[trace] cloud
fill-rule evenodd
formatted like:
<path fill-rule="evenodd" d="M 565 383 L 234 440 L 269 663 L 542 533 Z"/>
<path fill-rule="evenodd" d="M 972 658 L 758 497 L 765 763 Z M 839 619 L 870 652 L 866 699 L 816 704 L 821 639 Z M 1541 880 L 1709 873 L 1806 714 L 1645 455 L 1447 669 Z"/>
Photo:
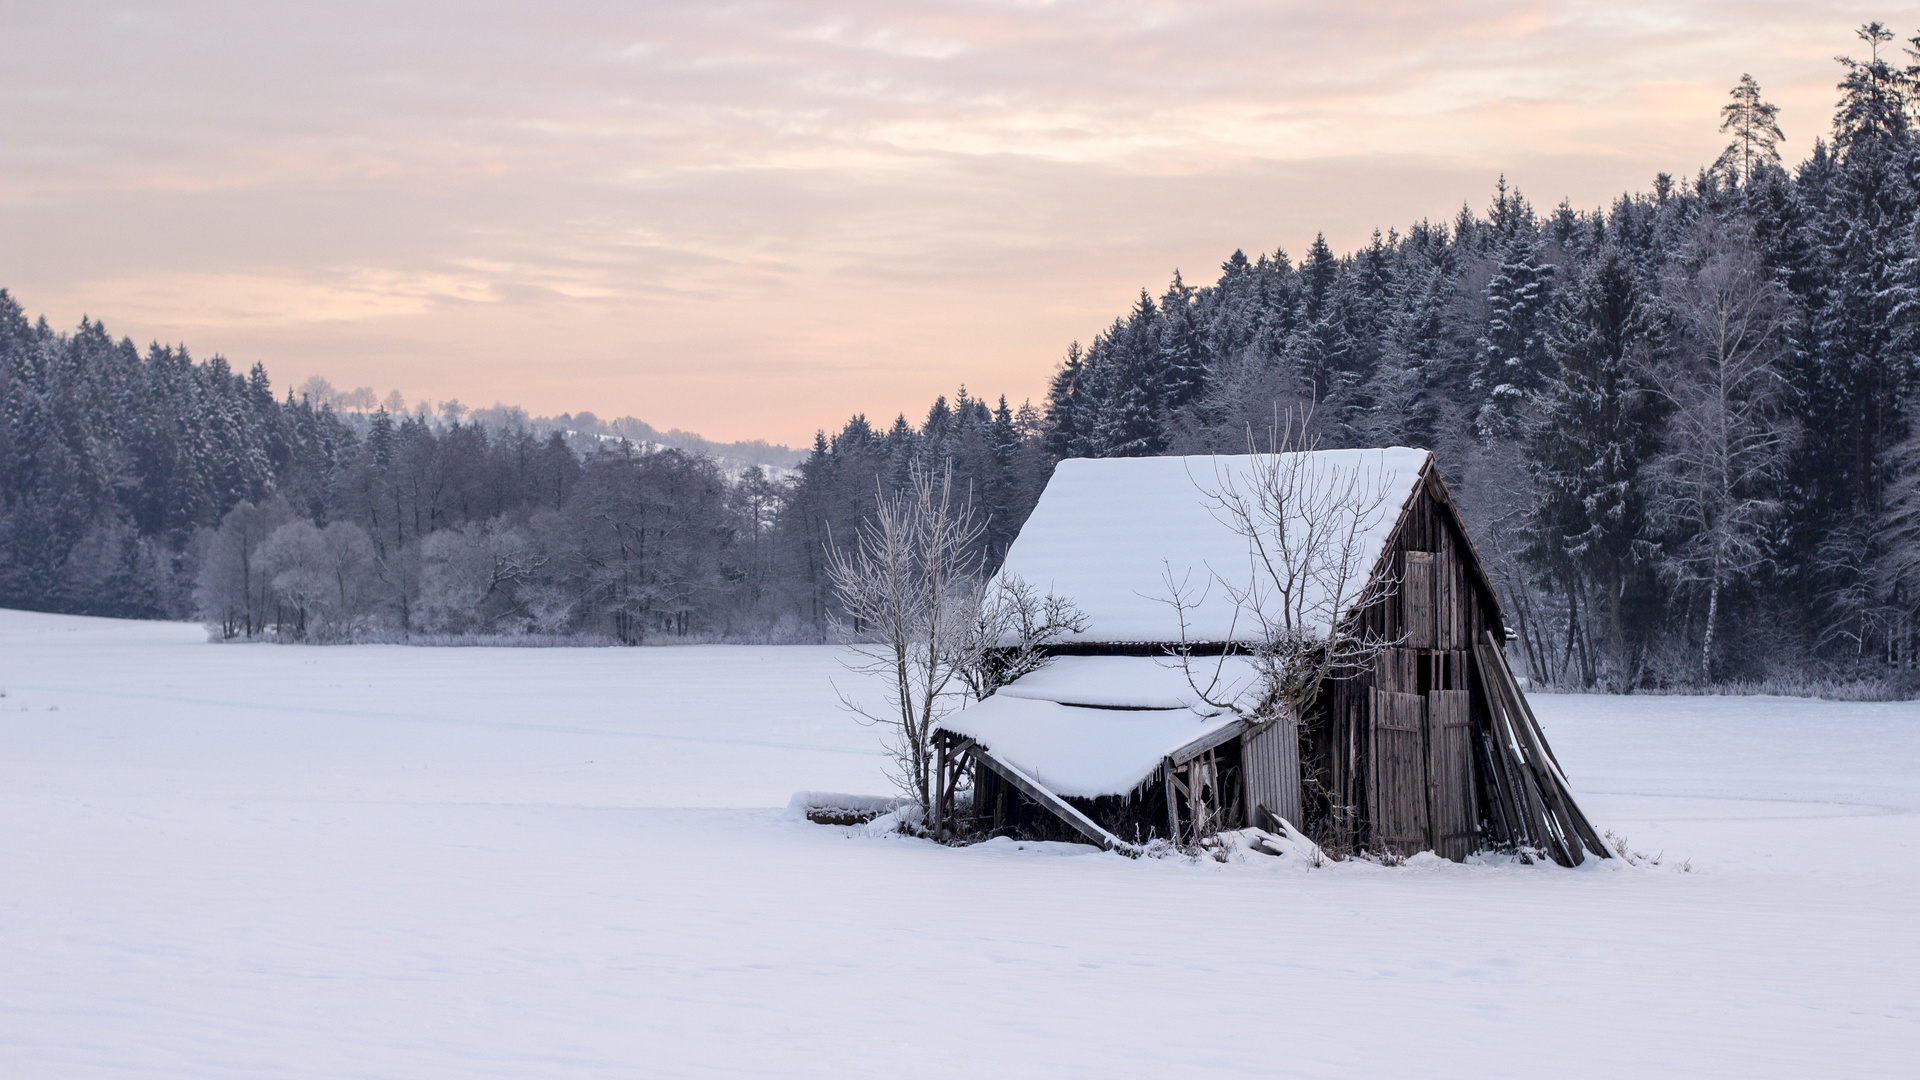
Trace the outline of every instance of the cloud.
<path fill-rule="evenodd" d="M 1718 153 L 1717 107 L 1746 70 L 1782 105 L 1790 142 L 1804 149 L 1827 124 L 1835 68 L 1861 11 L 1809 3 L 1199 3 L 902 3 L 716 5 L 347 3 L 308 7 L 221 4 L 45 5 L 13 14 L 0 57 L 0 282 L 62 322 L 89 311 L 123 331 L 266 360 L 277 376 L 416 387 L 469 400 L 519 400 L 537 411 L 585 408 L 734 436 L 799 439 L 857 409 L 885 416 L 955 386 L 1036 394 L 1067 341 L 1093 335 L 1143 285 L 1158 288 L 1176 265 L 1199 282 L 1235 247 L 1299 250 L 1320 229 L 1339 247 L 1361 244 L 1372 230 L 1483 203 L 1501 171 L 1541 202 L 1593 206 L 1663 170 L 1686 173 Z"/>

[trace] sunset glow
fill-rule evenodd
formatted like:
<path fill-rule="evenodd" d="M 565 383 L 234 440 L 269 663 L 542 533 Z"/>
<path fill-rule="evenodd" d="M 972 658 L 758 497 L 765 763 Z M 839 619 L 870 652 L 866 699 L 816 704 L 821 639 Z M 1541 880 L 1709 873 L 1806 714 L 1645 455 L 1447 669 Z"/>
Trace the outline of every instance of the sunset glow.
<path fill-rule="evenodd" d="M 953 388 L 1036 397 L 1069 341 L 1090 339 L 1145 286 L 1158 292 L 1176 268 L 1200 284 L 1234 248 L 1299 253 L 1321 229 L 1338 251 L 1365 243 L 1371 232 L 1486 204 L 1501 173 L 1544 209 L 1564 198 L 1590 209 L 1664 171 L 1688 177 L 1724 146 L 1716 110 L 1745 71 L 1781 106 L 1790 164 L 1827 130 L 1838 67 L 1856 24 L 1889 12 L 1818 3 L 1664 3 L 1264 4 L 1055 3 L 471 6 L 409 2 L 277 10 L 251 5 L 47 5 L 11 11 L 0 49 L 0 285 L 60 327 L 92 315 L 117 333 L 267 365 L 279 387 L 313 375 L 419 398 L 632 416 L 717 437 L 801 442 L 852 413 L 914 413 Z"/>

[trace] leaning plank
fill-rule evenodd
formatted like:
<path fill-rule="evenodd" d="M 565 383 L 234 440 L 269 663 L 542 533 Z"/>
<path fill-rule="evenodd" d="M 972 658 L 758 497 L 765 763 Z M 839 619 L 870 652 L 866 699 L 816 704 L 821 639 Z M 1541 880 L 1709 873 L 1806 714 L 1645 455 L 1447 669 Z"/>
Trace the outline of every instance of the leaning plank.
<path fill-rule="evenodd" d="M 1533 818 L 1536 845 L 1544 847 L 1555 861 L 1566 866 L 1576 866 L 1585 860 L 1581 844 L 1569 835 L 1564 818 L 1559 814 L 1552 780 L 1539 761 L 1540 753 L 1525 737 L 1510 686 L 1503 681 L 1504 659 L 1497 651 L 1497 643 L 1483 645 L 1483 656 L 1501 706 L 1502 740 L 1513 760 L 1516 785 L 1527 801 Z"/>
<path fill-rule="evenodd" d="M 997 757 L 989 748 L 975 744 L 972 751 L 975 757 L 1023 793 L 1101 848 L 1127 854 L 1138 854 L 1138 846 L 1123 841 L 1094 822 L 1076 808 L 1010 763 Z"/>
<path fill-rule="evenodd" d="M 1611 858 L 1611 852 L 1578 805 L 1572 794 L 1570 786 L 1531 710 L 1512 675 L 1503 664 L 1500 671 L 1517 706 L 1517 720 L 1524 736 L 1539 751 L 1550 782 L 1563 806 L 1564 822 L 1585 847 L 1604 858 Z"/>
<path fill-rule="evenodd" d="M 1498 673 L 1514 706 L 1514 719 L 1522 737 L 1528 744 L 1529 752 L 1545 775 L 1543 779 L 1556 805 L 1562 828 L 1571 833 L 1578 843 L 1603 858 L 1611 858 L 1611 852 L 1579 807 L 1569 785 L 1512 674 L 1505 664 L 1503 655 L 1499 655 Z M 1487 637 L 1489 649 L 1496 646 L 1490 631 Z"/>
<path fill-rule="evenodd" d="M 1477 643 L 1481 683 L 1489 705 L 1493 749 L 1504 774 L 1504 784 L 1513 800 L 1524 833 L 1510 836 L 1511 842 L 1545 849 L 1558 864 L 1574 866 L 1581 861 L 1577 849 L 1569 851 L 1561 838 L 1553 813 L 1543 796 L 1539 779 L 1524 759 L 1525 751 L 1515 732 L 1511 706 L 1497 671 L 1503 667 L 1498 654 L 1490 654 L 1488 641 Z"/>
<path fill-rule="evenodd" d="M 1175 751 L 1169 756 L 1174 765 L 1181 765 L 1239 737 L 1252 726 L 1247 721 L 1238 719 L 1189 743 Z"/>
<path fill-rule="evenodd" d="M 1488 730 L 1481 731 L 1476 742 L 1476 751 L 1489 795 L 1489 816 L 1493 819 L 1494 835 L 1513 843 L 1526 843 L 1524 825 L 1518 817 L 1503 762 L 1494 752 L 1490 721 Z"/>
<path fill-rule="evenodd" d="M 1611 857 L 1573 798 L 1570 788 L 1546 746 L 1545 739 L 1532 716 L 1493 635 L 1489 632 L 1480 644 L 1482 658 L 1510 726 L 1513 743 L 1524 756 L 1535 789 L 1549 810 L 1548 827 L 1557 834 L 1556 847 L 1563 849 L 1571 866 L 1581 863 L 1587 850 L 1604 858 Z"/>

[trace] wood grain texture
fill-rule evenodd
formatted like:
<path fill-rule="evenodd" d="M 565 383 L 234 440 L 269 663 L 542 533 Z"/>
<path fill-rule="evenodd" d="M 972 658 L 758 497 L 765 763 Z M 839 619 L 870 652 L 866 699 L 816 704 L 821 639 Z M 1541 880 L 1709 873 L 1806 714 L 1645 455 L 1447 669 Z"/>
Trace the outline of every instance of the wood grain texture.
<path fill-rule="evenodd" d="M 1426 695 L 1428 793 L 1432 849 L 1444 857 L 1458 862 L 1472 853 L 1477 843 L 1478 810 L 1474 796 L 1470 695 L 1464 690 L 1433 690 Z"/>
<path fill-rule="evenodd" d="M 1407 856 L 1429 847 L 1427 756 L 1425 744 L 1425 699 L 1419 694 L 1374 690 L 1371 705 L 1369 808 L 1375 842 L 1382 850 Z"/>

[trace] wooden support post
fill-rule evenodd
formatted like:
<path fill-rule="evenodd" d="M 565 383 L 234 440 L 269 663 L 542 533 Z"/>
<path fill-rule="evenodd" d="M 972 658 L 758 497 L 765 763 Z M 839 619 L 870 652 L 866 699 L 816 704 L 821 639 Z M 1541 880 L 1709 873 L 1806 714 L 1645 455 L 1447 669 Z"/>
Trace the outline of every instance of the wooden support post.
<path fill-rule="evenodd" d="M 1169 841 L 1177 847 L 1179 843 L 1179 820 L 1173 759 L 1169 756 L 1163 760 L 1163 775 L 1168 814 Z"/>
<path fill-rule="evenodd" d="M 935 735 L 935 762 L 932 806 L 929 807 L 930 827 L 936 841 L 944 841 L 944 813 L 946 783 L 946 741 L 943 735 Z"/>

